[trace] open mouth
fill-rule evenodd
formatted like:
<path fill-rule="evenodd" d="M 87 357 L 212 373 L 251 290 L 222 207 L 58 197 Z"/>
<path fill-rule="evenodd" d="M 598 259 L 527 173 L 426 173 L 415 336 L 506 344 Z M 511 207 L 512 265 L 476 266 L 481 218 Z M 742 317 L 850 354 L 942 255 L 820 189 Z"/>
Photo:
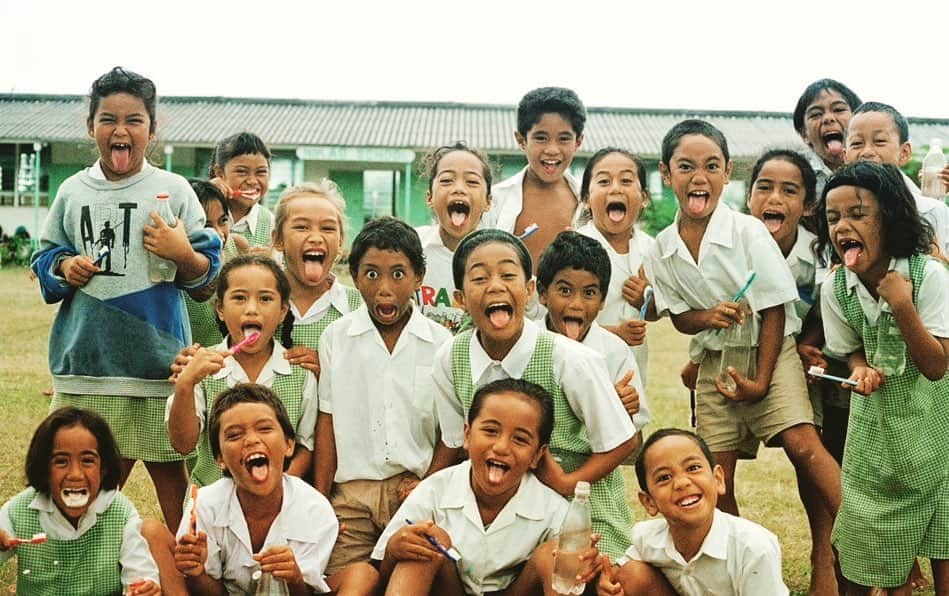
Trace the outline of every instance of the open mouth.
<path fill-rule="evenodd" d="M 128 170 L 130 163 L 131 149 L 131 145 L 127 143 L 116 143 L 111 145 L 111 162 L 114 170 L 118 172 L 124 172 Z"/>
<path fill-rule="evenodd" d="M 264 453 L 253 453 L 246 457 L 243 464 L 248 473 L 252 479 L 258 482 L 263 482 L 267 480 L 270 472 L 269 459 Z"/>
<path fill-rule="evenodd" d="M 501 329 L 507 326 L 510 322 L 513 316 L 513 309 L 511 305 L 503 303 L 496 303 L 490 305 L 486 308 L 485 313 L 488 317 L 493 327 L 497 329 Z"/>
<path fill-rule="evenodd" d="M 90 497 L 88 489 L 84 488 L 74 489 L 69 489 L 65 488 L 61 490 L 61 497 L 64 505 L 68 508 L 80 508 L 87 505 Z"/>
<path fill-rule="evenodd" d="M 549 174 L 555 173 L 557 169 L 560 165 L 562 161 L 558 159 L 541 159 L 540 163 L 544 170 Z"/>
<path fill-rule="evenodd" d="M 863 253 L 864 245 L 858 241 L 851 239 L 846 239 L 839 241 L 838 245 L 842 254 L 845 267 L 852 268 L 857 265 Z"/>
<path fill-rule="evenodd" d="M 771 211 L 765 211 L 763 214 L 763 222 L 770 233 L 775 234 L 784 222 L 786 218 L 785 214 Z"/>
<path fill-rule="evenodd" d="M 696 216 L 701 215 L 707 207 L 710 197 L 709 191 L 692 191 L 688 193 L 687 209 L 690 215 Z"/>
<path fill-rule="evenodd" d="M 377 317 L 384 320 L 391 319 L 397 316 L 399 310 L 397 305 L 393 304 L 377 304 L 374 309 L 377 315 Z"/>
<path fill-rule="evenodd" d="M 834 131 L 833 132 L 829 132 L 822 135 L 822 140 L 828 153 L 835 156 L 841 155 L 844 150 L 844 146 L 843 142 L 844 140 L 842 132 Z"/>
<path fill-rule="evenodd" d="M 615 223 L 621 223 L 627 214 L 627 208 L 625 204 L 621 202 L 612 202 L 608 203 L 606 212 L 609 220 Z"/>
<path fill-rule="evenodd" d="M 676 500 L 676 505 L 683 508 L 690 508 L 695 506 L 701 502 L 703 497 L 699 494 L 700 495 L 693 495 L 687 496 L 677 501 Z"/>
<path fill-rule="evenodd" d="M 466 203 L 462 201 L 453 201 L 447 206 L 447 211 L 452 224 L 457 227 L 463 226 L 466 222 L 470 214 L 470 206 Z"/>
<path fill-rule="evenodd" d="M 580 341 L 580 335 L 582 331 L 584 323 L 583 319 L 575 317 L 564 317 L 563 321 L 564 335 L 575 341 Z"/>
<path fill-rule="evenodd" d="M 247 338 L 254 333 L 260 334 L 263 328 L 258 324 L 252 324 L 248 323 L 241 326 L 241 332 L 243 338 Z"/>
<path fill-rule="evenodd" d="M 503 481 L 504 477 L 510 470 L 510 466 L 501 462 L 494 460 L 487 460 L 486 465 L 486 469 L 489 482 L 493 484 L 499 484 Z"/>
<path fill-rule="evenodd" d="M 302 257 L 305 280 L 310 283 L 319 283 L 322 279 L 325 269 L 326 251 L 315 249 L 305 251 Z"/>

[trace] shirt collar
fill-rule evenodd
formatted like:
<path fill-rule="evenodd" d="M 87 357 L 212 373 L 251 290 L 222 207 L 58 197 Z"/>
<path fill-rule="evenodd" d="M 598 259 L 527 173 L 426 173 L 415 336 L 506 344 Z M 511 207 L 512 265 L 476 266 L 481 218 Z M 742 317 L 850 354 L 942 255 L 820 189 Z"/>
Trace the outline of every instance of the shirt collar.
<path fill-rule="evenodd" d="M 700 554 L 704 554 L 710 557 L 722 560 L 727 560 L 728 542 L 729 536 L 728 521 L 720 510 L 715 509 L 712 524 L 700 550 Z"/>
<path fill-rule="evenodd" d="M 340 314 L 348 314 L 350 311 L 347 289 L 338 279 L 335 279 L 328 290 L 313 303 L 305 314 L 301 314 L 291 299 L 290 307 L 295 319 L 295 323 L 304 324 L 308 324 L 320 320 L 325 312 L 331 307 L 335 308 Z"/>
<path fill-rule="evenodd" d="M 909 266 L 909 260 L 906 258 L 897 258 L 891 257 L 887 271 L 895 271 L 909 278 L 910 277 Z M 845 271 L 846 286 L 849 293 L 852 293 L 856 287 L 862 285 L 862 283 L 857 274 L 853 272 L 848 268 L 841 265 Z"/>
<path fill-rule="evenodd" d="M 260 206 L 259 203 L 254 203 L 248 213 L 240 220 L 231 225 L 231 231 L 240 231 L 249 230 L 252 234 L 256 232 L 259 215 Z"/>
<path fill-rule="evenodd" d="M 258 376 L 258 381 L 266 380 L 267 376 L 266 372 L 270 371 L 275 374 L 288 375 L 292 373 L 291 365 L 284 355 L 286 350 L 280 342 L 272 340 L 273 347 L 271 356 Z M 237 382 L 249 382 L 249 377 L 234 357 L 224 358 L 224 365 L 221 370 L 213 374 L 212 378 L 218 380 L 231 378 Z M 228 341 L 226 337 L 223 342 L 214 347 L 215 350 L 228 350 Z"/>
<path fill-rule="evenodd" d="M 491 524 L 490 531 L 497 531 L 514 523 L 517 517 L 539 522 L 545 518 L 545 502 L 544 487 L 528 470 L 522 478 L 517 491 Z M 483 528 L 483 524 L 471 484 L 471 464 L 469 459 L 451 469 L 449 482 L 438 502 L 439 509 L 463 509 L 465 515 L 474 525 Z"/>
<path fill-rule="evenodd" d="M 412 311 L 409 319 L 402 332 L 411 334 L 423 341 L 431 343 L 434 339 L 431 332 L 431 328 L 427 325 L 427 320 L 418 309 L 412 306 Z M 365 304 L 352 313 L 352 322 L 347 332 L 348 336 L 357 336 L 377 330 Z"/>
<path fill-rule="evenodd" d="M 93 502 L 80 519 L 75 531 L 83 533 L 95 525 L 98 516 L 109 508 L 119 492 L 115 489 L 101 490 Z M 57 517 L 59 521 L 71 527 L 71 522 L 65 518 L 49 494 L 37 491 L 31 501 L 29 508 Z"/>
<path fill-rule="evenodd" d="M 711 215 L 701 244 L 714 243 L 730 249 L 733 245 L 733 233 L 735 214 L 721 197 L 719 201 Z M 661 258 L 668 258 L 680 251 L 688 251 L 678 232 L 678 226 L 681 216 L 681 210 L 677 210 L 670 233 L 660 234 L 657 238 Z"/>
<path fill-rule="evenodd" d="M 430 246 L 437 247 L 445 247 L 444 243 L 440 235 L 440 227 L 437 223 L 430 225 L 415 228 L 419 236 L 421 245 L 423 249 Z"/>
<path fill-rule="evenodd" d="M 814 265 L 816 261 L 816 257 L 811 247 L 812 243 L 816 236 L 799 224 L 797 232 L 797 238 L 788 256 L 788 259 L 794 259 L 801 262 Z"/>
<path fill-rule="evenodd" d="M 523 329 L 520 336 L 508 354 L 500 363 L 501 367 L 510 378 L 521 378 L 533 353 L 538 332 L 538 328 L 535 323 L 525 318 Z M 471 368 L 472 380 L 476 382 L 495 361 L 485 352 L 478 338 L 478 331 L 472 337 L 469 351 Z M 543 319 L 539 322 L 543 325 Z"/>

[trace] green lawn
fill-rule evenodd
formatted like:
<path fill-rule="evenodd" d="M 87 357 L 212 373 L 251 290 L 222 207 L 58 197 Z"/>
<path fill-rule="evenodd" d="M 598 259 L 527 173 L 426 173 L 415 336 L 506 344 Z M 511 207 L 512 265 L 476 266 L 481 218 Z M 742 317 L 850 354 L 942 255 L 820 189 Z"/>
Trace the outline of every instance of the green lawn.
<path fill-rule="evenodd" d="M 0 451 L 0 498 L 4 502 L 24 487 L 23 458 L 34 428 L 47 412 L 49 401 L 41 392 L 50 385 L 46 359 L 48 331 L 57 307 L 43 303 L 36 283 L 29 280 L 26 269 L 0 269 L 0 304 L 6 305 L 0 321 L 0 342 L 5 346 L 0 364 L 0 392 L 3 396 L 2 417 L 8 428 L 6 447 Z M 761 449 L 757 461 L 740 463 L 736 481 L 739 502 L 743 515 L 767 527 L 778 535 L 783 551 L 785 580 L 792 591 L 807 591 L 809 544 L 808 527 L 797 493 L 793 470 L 781 450 Z M 649 376 L 649 398 L 654 420 L 651 429 L 663 426 L 687 426 L 689 422 L 689 399 L 678 378 L 678 372 L 685 358 L 687 341 L 665 320 L 649 326 L 650 355 Z M 137 465 L 125 490 L 144 517 L 160 515 L 153 489 L 142 465 Z M 629 502 L 636 519 L 644 518 L 644 513 L 636 497 L 637 484 L 631 468 L 625 468 Z M 0 586 L 10 585 L 14 577 L 13 565 L 9 564 L 0 571 Z"/>

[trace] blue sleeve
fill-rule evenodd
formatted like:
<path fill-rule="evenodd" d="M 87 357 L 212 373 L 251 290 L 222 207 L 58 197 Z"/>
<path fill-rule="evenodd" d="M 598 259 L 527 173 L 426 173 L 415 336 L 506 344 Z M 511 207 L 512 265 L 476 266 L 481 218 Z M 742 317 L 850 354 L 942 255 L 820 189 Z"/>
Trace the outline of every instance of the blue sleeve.
<path fill-rule="evenodd" d="M 31 268 L 38 280 L 43 298 L 46 303 L 51 304 L 67 298 L 75 292 L 75 288 L 66 283 L 62 278 L 55 275 L 54 270 L 58 259 L 77 255 L 78 251 L 71 247 L 59 246 L 52 247 L 35 252 L 31 259 Z"/>
<path fill-rule="evenodd" d="M 205 275 L 189 281 L 179 280 L 175 284 L 184 289 L 195 289 L 204 287 L 216 278 L 222 265 L 221 252 L 221 239 L 213 229 L 202 227 L 189 234 L 189 240 L 194 251 L 201 254 L 209 260 L 209 267 Z"/>

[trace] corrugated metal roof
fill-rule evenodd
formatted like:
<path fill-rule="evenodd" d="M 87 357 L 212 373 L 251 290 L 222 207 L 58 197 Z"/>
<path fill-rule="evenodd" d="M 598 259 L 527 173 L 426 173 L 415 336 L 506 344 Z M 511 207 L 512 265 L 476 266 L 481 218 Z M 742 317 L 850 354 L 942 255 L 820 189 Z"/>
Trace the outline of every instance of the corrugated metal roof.
<path fill-rule="evenodd" d="M 301 146 L 387 147 L 423 150 L 460 139 L 493 154 L 517 152 L 512 133 L 515 126 L 515 106 L 436 103 L 319 101 L 209 97 L 162 97 L 159 107 L 159 137 L 163 142 L 180 145 L 211 146 L 229 134 L 245 130 L 255 132 L 274 148 L 295 148 Z M 657 157 L 663 134 L 678 121 L 688 117 L 702 117 L 721 129 L 727 137 L 733 156 L 754 157 L 768 146 L 801 144 L 787 113 L 662 110 L 590 107 L 582 153 L 587 154 L 607 145 L 621 146 L 645 157 Z M 85 127 L 87 105 L 81 96 L 28 95 L 0 94 L 0 141 L 9 142 L 82 142 L 88 140 Z M 919 148 L 934 137 L 949 139 L 949 119 L 910 119 L 912 143 Z"/>

